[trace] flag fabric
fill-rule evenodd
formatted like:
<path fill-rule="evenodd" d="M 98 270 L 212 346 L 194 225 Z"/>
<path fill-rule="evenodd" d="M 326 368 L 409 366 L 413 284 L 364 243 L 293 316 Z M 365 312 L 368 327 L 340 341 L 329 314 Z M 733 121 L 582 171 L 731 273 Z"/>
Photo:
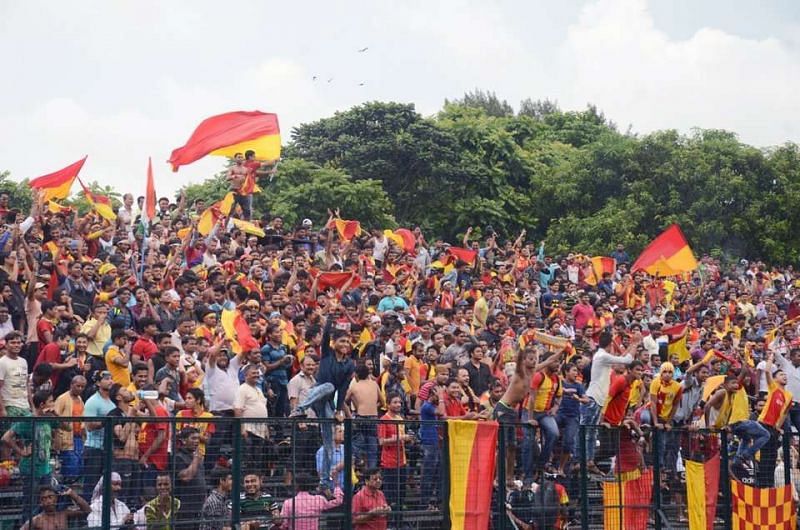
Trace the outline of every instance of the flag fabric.
<path fill-rule="evenodd" d="M 613 275 L 616 271 L 616 259 L 609 257 L 598 256 L 590 259 L 591 269 L 585 279 L 586 283 L 593 286 L 598 284 L 602 279 L 604 273 L 608 273 Z"/>
<path fill-rule="evenodd" d="M 189 164 L 209 154 L 231 157 L 236 153 L 253 150 L 259 160 L 274 160 L 280 158 L 281 140 L 277 115 L 258 111 L 245 112 L 237 111 L 214 116 L 206 119 L 196 128 L 185 145 L 172 151 L 169 161 L 174 171 L 178 171 L 180 166 Z"/>
<path fill-rule="evenodd" d="M 326 228 L 330 229 L 335 228 L 343 241 L 349 241 L 361 235 L 362 231 L 359 221 L 351 220 L 333 219 Z"/>
<path fill-rule="evenodd" d="M 265 237 L 265 231 L 259 227 L 251 222 L 233 218 L 232 221 L 235 227 L 247 234 L 252 235 L 259 237 Z"/>
<path fill-rule="evenodd" d="M 258 347 L 258 342 L 253 338 L 248 324 L 238 309 L 223 309 L 221 316 L 221 322 L 226 338 L 231 341 L 232 349 L 234 353 L 248 352 Z"/>
<path fill-rule="evenodd" d="M 88 155 L 82 159 L 62 169 L 52 173 L 35 178 L 29 182 L 30 187 L 44 191 L 44 200 L 49 201 L 55 199 L 63 199 L 68 196 L 73 183 L 75 179 L 78 175 L 88 157 Z"/>
<path fill-rule="evenodd" d="M 687 333 L 685 333 L 688 323 L 682 323 L 661 330 L 662 334 L 669 336 L 668 353 L 670 357 L 676 354 L 680 362 L 683 362 L 689 360 L 691 356 L 687 344 Z"/>
<path fill-rule="evenodd" d="M 668 276 L 676 276 L 682 273 L 697 269 L 698 265 L 693 253 L 687 242 L 683 233 L 677 224 L 673 224 L 652 241 L 642 252 L 631 268 L 631 272 L 644 271 L 651 275 Z"/>
<path fill-rule="evenodd" d="M 114 221 L 117 217 L 113 210 L 111 201 L 109 197 L 91 192 L 91 190 L 85 186 L 85 185 L 78 177 L 78 180 L 84 192 L 86 200 L 92 205 L 94 209 L 100 216 L 109 221 Z"/>
<path fill-rule="evenodd" d="M 732 530 L 754 530 L 758 529 L 775 530 L 794 530 L 797 526 L 796 508 L 792 498 L 792 484 L 774 488 L 757 488 L 749 486 L 735 480 L 731 480 L 732 526 Z"/>
<path fill-rule="evenodd" d="M 478 255 L 477 251 L 460 247 L 448 247 L 447 252 L 453 256 L 458 260 L 462 261 L 470 265 L 474 263 Z"/>
<path fill-rule="evenodd" d="M 704 462 L 700 462 L 692 460 L 685 460 L 689 530 L 712 530 L 714 526 L 714 520 L 716 516 L 716 507 L 719 490 L 720 458 L 718 452 L 714 457 Z"/>
<path fill-rule="evenodd" d="M 148 162 L 147 177 L 145 199 L 144 204 L 144 208 L 142 212 L 142 221 L 148 224 L 155 218 L 156 212 L 156 194 L 154 186 L 154 179 L 151 158 L 148 158 Z"/>
<path fill-rule="evenodd" d="M 234 198 L 233 192 L 229 192 L 223 199 L 214 203 L 203 211 L 198 220 L 197 228 L 199 233 L 204 236 L 208 236 L 218 221 L 229 215 L 232 209 Z"/>
<path fill-rule="evenodd" d="M 393 242 L 405 252 L 408 253 L 413 254 L 416 246 L 416 240 L 413 234 L 409 229 L 401 228 L 393 231 L 388 229 L 384 230 L 384 235 Z"/>
<path fill-rule="evenodd" d="M 451 529 L 456 530 L 483 530 L 489 527 L 489 522 L 492 493 L 491 485 L 494 478 L 496 459 L 495 453 L 498 433 L 498 424 L 494 422 L 485 422 L 454 420 L 447 420 L 450 466 L 450 509 Z"/>
<path fill-rule="evenodd" d="M 603 483 L 604 526 L 604 530 L 646 530 L 649 516 L 652 495 L 653 473 L 651 467 L 644 471 L 634 473 L 634 478 L 613 482 Z"/>
<path fill-rule="evenodd" d="M 311 274 L 317 278 L 317 287 L 318 291 L 323 291 L 328 288 L 340 289 L 346 285 L 347 283 L 353 276 L 351 272 L 321 272 L 312 270 Z M 350 284 L 350 288 L 357 288 L 360 284 L 360 276 L 355 276 Z"/>
<path fill-rule="evenodd" d="M 54 214 L 69 214 L 73 211 L 70 207 L 62 205 L 54 201 L 49 200 L 47 205 L 48 211 Z"/>

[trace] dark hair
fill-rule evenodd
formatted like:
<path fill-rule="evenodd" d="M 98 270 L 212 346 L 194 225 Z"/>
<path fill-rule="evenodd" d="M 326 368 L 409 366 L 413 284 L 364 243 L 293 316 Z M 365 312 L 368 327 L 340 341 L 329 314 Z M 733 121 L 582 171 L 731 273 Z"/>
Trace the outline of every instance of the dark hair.
<path fill-rule="evenodd" d="M 358 380 L 363 380 L 367 379 L 370 373 L 369 367 L 364 363 L 359 363 L 356 369 L 355 373 Z"/>
<path fill-rule="evenodd" d="M 44 377 L 50 377 L 53 372 L 53 368 L 51 364 L 47 363 L 41 363 L 35 367 L 33 371 L 33 375 Z"/>
<path fill-rule="evenodd" d="M 402 396 L 399 393 L 395 392 L 389 392 L 386 397 L 386 401 L 387 405 L 390 404 L 393 400 L 397 398 L 402 400 Z"/>
<path fill-rule="evenodd" d="M 55 301 L 51 300 L 44 300 L 41 304 L 41 309 L 42 313 L 44 313 L 52 309 L 53 309 L 58 305 Z"/>
<path fill-rule="evenodd" d="M 114 329 L 111 335 L 111 339 L 113 343 L 114 342 L 118 339 L 122 338 L 126 338 L 127 340 L 127 337 L 125 329 L 119 328 L 118 329 Z"/>
<path fill-rule="evenodd" d="M 379 474 L 382 474 L 382 469 L 377 467 L 372 467 L 374 468 L 369 468 L 365 471 L 363 476 L 367 479 L 371 478 Z"/>
<path fill-rule="evenodd" d="M 7 342 L 17 339 L 23 340 L 23 338 L 22 334 L 16 331 L 11 331 L 5 335 L 4 340 Z"/>
<path fill-rule="evenodd" d="M 195 399 L 195 400 L 201 404 L 205 407 L 205 399 L 203 390 L 199 388 L 191 388 L 187 390 L 187 394 L 191 394 Z"/>
<path fill-rule="evenodd" d="M 116 403 L 117 398 L 121 389 L 122 389 L 122 385 L 118 383 L 114 383 L 111 387 L 109 391 L 109 398 L 112 403 Z"/>
<path fill-rule="evenodd" d="M 39 408 L 43 404 L 52 396 L 50 391 L 45 389 L 40 389 L 35 392 L 32 399 L 32 403 L 35 408 Z"/>
<path fill-rule="evenodd" d="M 170 356 L 174 353 L 180 353 L 180 350 L 176 347 L 171 345 L 164 348 L 164 357 Z"/>
<path fill-rule="evenodd" d="M 304 492 L 312 490 L 317 484 L 318 480 L 309 473 L 298 473 L 295 480 L 297 491 Z"/>
<path fill-rule="evenodd" d="M 153 318 L 149 317 L 144 317 L 139 320 L 138 324 L 140 329 L 144 330 L 147 327 L 153 325 L 157 325 L 156 321 Z"/>
<path fill-rule="evenodd" d="M 631 370 L 637 367 L 644 367 L 644 363 L 643 363 L 639 360 L 634 360 L 628 365 L 628 369 Z"/>
<path fill-rule="evenodd" d="M 199 430 L 197 428 L 190 426 L 186 426 L 180 430 L 177 436 L 180 440 L 184 441 L 192 435 L 195 434 L 199 434 Z"/>
<path fill-rule="evenodd" d="M 221 482 L 232 476 L 232 473 L 230 469 L 223 467 L 216 467 L 212 469 L 210 476 L 212 481 L 212 485 L 219 486 Z"/>
<path fill-rule="evenodd" d="M 132 375 L 137 373 L 141 371 L 147 371 L 149 370 L 147 364 L 142 362 L 138 362 L 133 364 L 131 372 Z"/>
<path fill-rule="evenodd" d="M 604 348 L 609 347 L 612 342 L 612 334 L 607 331 L 603 331 L 599 336 L 598 343 L 599 347 Z"/>

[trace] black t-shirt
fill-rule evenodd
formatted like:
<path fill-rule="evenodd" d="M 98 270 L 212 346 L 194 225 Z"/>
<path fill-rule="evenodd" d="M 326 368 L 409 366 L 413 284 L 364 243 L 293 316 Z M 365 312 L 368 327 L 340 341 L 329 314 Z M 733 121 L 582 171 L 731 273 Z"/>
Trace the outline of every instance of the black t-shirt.
<path fill-rule="evenodd" d="M 206 485 L 203 462 L 200 464 L 194 478 L 187 481 L 181 480 L 177 475 L 191 465 L 193 458 L 193 453 L 189 452 L 184 449 L 180 449 L 173 455 L 174 468 L 176 472 L 175 485 L 175 496 L 179 498 L 181 502 L 180 514 L 182 519 L 196 517 L 201 511 L 206 498 Z"/>

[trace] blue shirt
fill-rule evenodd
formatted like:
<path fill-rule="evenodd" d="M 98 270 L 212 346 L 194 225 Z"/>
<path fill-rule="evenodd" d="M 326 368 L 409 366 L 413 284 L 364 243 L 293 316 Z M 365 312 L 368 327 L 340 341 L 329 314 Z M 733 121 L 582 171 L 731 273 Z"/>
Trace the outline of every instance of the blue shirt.
<path fill-rule="evenodd" d="M 109 399 L 105 398 L 97 392 L 86 401 L 84 408 L 84 417 L 105 417 L 109 412 L 115 408 L 114 403 Z M 104 428 L 91 431 L 87 430 L 86 440 L 84 446 L 97 449 L 103 449 L 104 433 Z"/>
<path fill-rule="evenodd" d="M 430 424 L 422 424 L 419 431 L 421 443 L 424 445 L 438 445 L 439 440 L 437 426 Z M 427 401 L 422 404 L 420 411 L 420 421 L 433 421 L 437 419 L 436 412 L 436 406 Z"/>
<path fill-rule="evenodd" d="M 378 305 L 378 312 L 382 312 L 391 311 L 395 309 L 395 307 L 400 307 L 404 310 L 408 308 L 406 301 L 402 298 L 397 296 L 389 297 L 388 296 L 381 299 Z"/>
<path fill-rule="evenodd" d="M 344 459 L 343 445 L 339 445 L 334 448 L 330 464 L 331 469 L 338 464 L 342 463 Z M 322 468 L 324 447 L 320 447 L 317 452 L 315 457 L 316 463 L 316 467 L 318 474 L 322 474 Z M 333 482 L 334 486 L 343 489 L 344 487 L 343 477 L 344 478 L 343 470 L 341 470 L 335 474 Z"/>
<path fill-rule="evenodd" d="M 287 354 L 284 344 L 277 347 L 272 346 L 269 342 L 261 348 L 261 357 L 263 362 L 268 363 L 274 363 L 282 360 Z M 288 385 L 288 371 L 282 364 L 281 367 L 275 369 L 267 374 L 267 379 L 284 386 Z"/>
<path fill-rule="evenodd" d="M 571 395 L 582 397 L 585 393 L 585 389 L 582 383 L 570 383 L 566 381 L 562 381 L 562 387 L 563 397 L 559 405 L 558 416 L 566 418 L 579 418 L 579 412 L 580 402 Z"/>

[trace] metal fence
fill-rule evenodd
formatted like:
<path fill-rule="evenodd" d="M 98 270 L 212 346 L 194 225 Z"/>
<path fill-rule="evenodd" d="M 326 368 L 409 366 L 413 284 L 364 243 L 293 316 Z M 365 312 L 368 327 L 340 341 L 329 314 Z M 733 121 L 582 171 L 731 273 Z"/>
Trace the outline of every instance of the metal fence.
<path fill-rule="evenodd" d="M 372 468 L 381 469 L 381 489 L 392 511 L 379 516 L 391 529 L 443 529 L 450 528 L 448 434 L 444 422 L 392 421 L 363 418 L 343 421 L 308 419 L 138 417 L 66 418 L 7 418 L 4 428 L 4 461 L 0 466 L 0 523 L 4 529 L 17 527 L 30 516 L 64 518 L 70 528 L 215 529 L 351 529 L 366 505 L 359 496 Z M 731 528 L 729 457 L 736 450 L 737 438 L 729 433 L 678 429 L 670 431 L 581 427 L 577 434 L 577 455 L 563 460 L 560 454 L 568 445 L 559 440 L 549 461 L 566 463 L 563 476 L 544 466 L 541 457 L 547 434 L 525 422 L 499 429 L 496 481 L 486 485 L 493 494 L 491 529 L 534 528 L 603 528 L 611 516 L 621 521 L 632 513 L 645 518 L 647 526 L 658 530 L 688 528 L 686 466 L 689 461 L 701 462 L 718 456 L 720 473 L 715 528 Z M 797 472 L 796 437 L 775 434 L 769 448 L 762 449 L 758 465 L 736 477 L 758 486 L 788 484 Z M 609 491 L 636 476 L 648 479 L 651 496 L 637 505 L 618 495 L 616 504 L 605 499 Z M 88 438 L 70 429 L 74 421 L 91 430 Z M 14 445 L 23 451 L 10 459 L 7 450 Z"/>

